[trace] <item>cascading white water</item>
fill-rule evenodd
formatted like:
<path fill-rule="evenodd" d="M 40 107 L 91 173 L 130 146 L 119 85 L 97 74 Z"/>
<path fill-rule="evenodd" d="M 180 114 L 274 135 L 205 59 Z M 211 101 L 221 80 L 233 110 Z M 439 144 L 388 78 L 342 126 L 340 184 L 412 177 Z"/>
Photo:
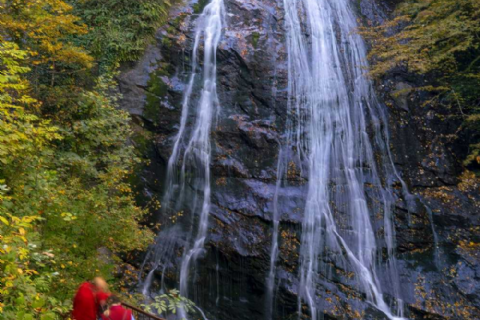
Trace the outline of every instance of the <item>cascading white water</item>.
<path fill-rule="evenodd" d="M 394 254 L 395 238 L 392 213 L 393 198 L 391 186 L 394 180 L 400 181 L 405 192 L 406 187 L 393 166 L 389 150 L 386 118 L 362 67 L 366 62 L 366 51 L 363 41 L 355 32 L 357 25 L 349 0 L 284 0 L 287 37 L 289 82 L 288 88 L 289 102 L 289 118 L 285 145 L 279 157 L 278 179 L 282 178 L 286 170 L 281 167 L 287 165 L 286 150 L 296 152 L 300 163 L 306 163 L 306 168 L 302 168 L 308 185 L 302 228 L 299 275 L 299 313 L 303 301 L 309 306 L 312 319 L 317 319 L 319 315 L 316 287 L 320 273 L 327 276 L 332 272 L 321 260 L 328 258 L 341 268 L 354 270 L 359 290 L 366 294 L 367 300 L 390 319 L 403 319 L 403 307 L 400 295 Z M 274 228 L 271 251 L 270 271 L 267 281 L 267 319 L 271 319 L 275 278 L 275 268 L 278 252 L 279 220 L 277 206 L 279 190 L 282 186 L 278 181 L 274 202 Z M 387 305 L 383 297 L 376 264 L 381 256 L 376 247 L 384 243 L 387 248 L 388 256 L 386 263 L 396 303 L 396 311 Z M 383 238 L 376 234 L 373 225 L 378 214 L 383 215 Z M 374 197 L 376 201 L 368 201 L 366 183 L 370 185 L 370 197 Z M 371 143 L 367 131 L 370 125 L 374 136 Z M 380 170 L 386 180 L 382 185 Z"/>
<path fill-rule="evenodd" d="M 269 272 L 268 276 L 266 280 L 266 300 L 265 319 L 272 319 L 273 313 L 275 279 L 276 267 L 276 263 L 278 256 L 278 238 L 280 218 L 279 219 L 278 204 L 279 192 L 281 187 L 281 183 L 283 175 L 283 169 L 285 166 L 283 162 L 284 158 L 282 150 L 280 152 L 279 157 L 277 165 L 277 179 L 275 192 L 273 202 L 273 225 L 272 242 L 270 252 L 270 265 Z"/>
<path fill-rule="evenodd" d="M 155 241 L 156 244 L 151 247 L 141 268 L 140 274 L 141 276 L 144 272 L 145 265 L 147 261 L 152 261 L 153 265 L 144 280 L 140 282 L 141 291 L 147 300 L 150 298 L 150 290 L 154 275 L 157 270 L 162 270 L 161 293 L 165 293 L 166 290 L 164 282 L 165 274 L 166 270 L 173 268 L 177 250 L 181 242 L 180 236 L 181 232 L 180 227 L 175 225 L 162 231 L 157 237 Z"/>
<path fill-rule="evenodd" d="M 189 206 L 192 211 L 192 226 L 196 214 L 199 218 L 196 232 L 192 229 L 195 235 L 190 237 L 185 247 L 180 270 L 180 294 L 188 297 L 188 282 L 192 265 L 195 260 L 203 251 L 208 229 L 208 220 L 210 208 L 210 164 L 211 150 L 210 133 L 214 116 L 219 107 L 216 84 L 217 76 L 216 56 L 217 48 L 221 38 L 224 21 L 224 7 L 223 0 L 212 0 L 205 8 L 197 20 L 192 58 L 192 72 L 185 91 L 182 106 L 182 112 L 179 131 L 175 138 L 172 154 L 168 162 L 166 192 L 163 203 L 167 205 L 172 202 L 184 205 L 186 200 L 191 201 Z M 199 76 L 202 82 L 200 97 L 195 104 L 192 98 L 195 83 Z M 185 199 L 186 185 L 192 185 L 202 196 Z M 187 133 L 187 120 L 192 112 L 196 112 L 194 125 L 190 134 Z M 202 46 L 203 52 L 203 74 L 197 74 L 199 63 L 198 54 Z"/>

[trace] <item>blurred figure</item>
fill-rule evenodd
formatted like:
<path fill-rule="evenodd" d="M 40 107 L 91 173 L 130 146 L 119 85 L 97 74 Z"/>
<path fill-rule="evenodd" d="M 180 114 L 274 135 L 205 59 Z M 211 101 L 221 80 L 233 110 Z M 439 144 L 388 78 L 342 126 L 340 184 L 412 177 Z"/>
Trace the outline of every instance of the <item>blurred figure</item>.
<path fill-rule="evenodd" d="M 102 314 L 102 320 L 135 320 L 131 310 L 125 309 L 121 304 L 121 300 L 116 296 L 112 295 L 111 294 L 107 300 L 108 310 L 103 313 L 105 314 Z"/>
<path fill-rule="evenodd" d="M 74 298 L 73 305 L 72 318 L 75 320 L 97 320 L 103 311 L 102 308 L 106 305 L 106 301 L 110 295 L 108 288 L 108 285 L 104 279 L 100 277 L 96 277 L 92 282 L 85 282 L 81 284 Z"/>
<path fill-rule="evenodd" d="M 94 284 L 97 290 L 96 295 L 97 306 L 98 316 L 100 317 L 101 314 L 108 309 L 107 306 L 107 300 L 111 295 L 108 285 L 108 283 L 101 277 L 95 277 L 93 281 Z"/>

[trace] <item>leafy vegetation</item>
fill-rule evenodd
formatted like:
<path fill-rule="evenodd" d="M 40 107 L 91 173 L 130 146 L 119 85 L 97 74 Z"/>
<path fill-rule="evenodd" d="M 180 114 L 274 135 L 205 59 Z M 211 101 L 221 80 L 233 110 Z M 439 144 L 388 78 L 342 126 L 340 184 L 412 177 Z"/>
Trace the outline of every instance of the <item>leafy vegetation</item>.
<path fill-rule="evenodd" d="M 165 21 L 170 3 L 152 0 L 134 1 L 109 0 L 105 1 L 17 0 L 0 0 L 0 139 L 0 295 L 0 319 L 59 319 L 69 314 L 71 299 L 79 283 L 96 275 L 102 275 L 115 282 L 111 275 L 116 261 L 106 261 L 99 256 L 98 249 L 104 247 L 117 254 L 143 248 L 154 239 L 152 232 L 141 224 L 145 211 L 136 205 L 129 178 L 139 161 L 128 141 L 132 136 L 129 116 L 117 108 L 118 95 L 113 94 L 115 67 L 119 62 L 133 60 L 139 56 L 158 26 Z"/>
<path fill-rule="evenodd" d="M 465 161 L 465 165 L 480 164 L 480 4 L 479 0 L 408 0 L 400 4 L 396 10 L 396 17 L 383 25 L 376 27 L 363 29 L 361 33 L 371 40 L 373 46 L 370 56 L 372 63 L 372 76 L 380 77 L 393 70 L 401 70 L 411 73 L 422 75 L 428 80 L 425 84 L 413 89 L 419 91 L 427 91 L 431 93 L 433 98 L 426 103 L 433 105 L 444 105 L 465 119 L 461 131 L 470 135 L 470 140 L 474 142 L 470 147 L 470 152 Z"/>
<path fill-rule="evenodd" d="M 155 302 L 141 306 L 148 312 L 157 314 L 165 316 L 172 314 L 177 314 L 181 309 L 187 313 L 191 314 L 196 312 L 196 308 L 195 303 L 188 299 L 179 295 L 179 291 L 174 289 L 165 294 L 159 295 L 155 297 Z"/>
<path fill-rule="evenodd" d="M 92 54 L 97 57 L 102 67 L 109 67 L 118 62 L 126 62 L 133 61 L 139 58 L 146 46 L 153 38 L 158 28 L 167 22 L 168 10 L 176 0 L 141 0 L 137 1 L 125 0 L 93 1 L 94 0 L 77 0 L 75 3 L 75 11 L 91 29 L 89 33 L 82 38 L 82 43 L 91 50 Z"/>

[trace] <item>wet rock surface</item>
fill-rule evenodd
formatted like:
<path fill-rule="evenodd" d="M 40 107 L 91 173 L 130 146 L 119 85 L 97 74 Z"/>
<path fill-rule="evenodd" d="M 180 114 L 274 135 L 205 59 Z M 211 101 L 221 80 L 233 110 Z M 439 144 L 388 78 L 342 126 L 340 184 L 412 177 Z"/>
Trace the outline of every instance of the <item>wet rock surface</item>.
<path fill-rule="evenodd" d="M 268 0 L 225 0 L 227 25 L 218 50 L 218 90 L 220 105 L 212 131 L 212 207 L 209 223 L 210 229 L 204 256 L 198 259 L 190 296 L 207 313 L 209 319 L 262 319 L 264 312 L 265 284 L 269 266 L 272 225 L 272 206 L 275 189 L 278 151 L 285 128 L 288 81 L 282 1 Z M 396 194 L 395 221 L 401 291 L 407 307 L 407 317 L 414 319 L 478 319 L 480 314 L 480 186 L 473 174 L 465 173 L 459 162 L 466 150 L 465 144 L 454 135 L 462 121 L 448 110 L 434 110 L 422 104 L 428 98 L 414 93 L 397 94 L 407 88 L 416 86 L 424 80 L 413 78 L 399 70 L 377 83 L 378 94 L 389 114 L 390 144 L 395 164 L 415 199 L 404 199 L 400 191 Z M 156 44 L 147 49 L 143 59 L 119 75 L 120 90 L 123 94 L 122 107 L 134 116 L 137 135 L 134 143 L 150 161 L 138 175 L 138 184 L 141 191 L 140 200 L 150 207 L 153 221 L 162 223 L 161 229 L 190 221 L 189 207 L 166 211 L 151 203 L 161 202 L 168 159 L 180 120 L 183 91 L 190 72 L 191 53 L 195 20 L 205 4 L 201 0 L 176 9 L 167 26 L 158 31 Z M 281 219 L 275 312 L 275 319 L 297 318 L 298 257 L 302 216 L 306 186 L 292 168 L 290 187 L 282 191 L 280 210 Z M 385 319 L 365 301 L 363 295 L 355 289 L 355 276 L 335 265 L 332 277 L 322 277 L 318 287 L 326 319 Z M 394 1 L 361 0 L 355 2 L 363 21 L 377 23 L 388 17 Z M 176 283 L 178 273 L 173 268 L 163 277 L 168 286 Z M 387 302 L 390 294 L 389 281 L 380 275 Z M 159 269 L 156 273 L 158 286 L 162 277 Z M 194 90 L 193 100 L 199 95 L 198 85 Z M 380 263 L 379 275 L 385 273 Z M 190 186 L 192 195 L 198 190 Z M 188 123 L 193 124 L 194 113 Z"/>

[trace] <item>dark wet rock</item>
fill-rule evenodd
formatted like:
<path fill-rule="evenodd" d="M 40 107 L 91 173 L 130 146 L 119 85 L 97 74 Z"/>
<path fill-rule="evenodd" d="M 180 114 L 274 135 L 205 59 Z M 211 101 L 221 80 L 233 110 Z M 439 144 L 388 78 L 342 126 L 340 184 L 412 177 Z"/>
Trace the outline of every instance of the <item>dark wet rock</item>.
<path fill-rule="evenodd" d="M 269 267 L 273 208 L 279 145 L 285 130 L 287 86 L 287 72 L 282 1 L 268 0 L 225 0 L 227 25 L 218 50 L 218 86 L 220 106 L 212 132 L 212 205 L 206 251 L 197 262 L 192 297 L 208 314 L 210 319 L 262 319 L 264 312 L 265 283 Z M 480 187 L 476 179 L 463 171 L 460 160 L 466 152 L 465 143 L 458 140 L 455 134 L 462 121 L 450 111 L 425 105 L 428 95 L 405 90 L 422 84 L 425 80 L 410 75 L 402 70 L 397 70 L 376 84 L 379 97 L 389 114 L 390 144 L 396 167 L 408 186 L 413 198 L 402 193 L 400 185 L 395 186 L 395 211 L 396 239 L 401 289 L 408 311 L 407 317 L 414 319 L 477 319 L 480 312 Z M 157 43 L 147 50 L 143 59 L 119 76 L 120 90 L 124 96 L 121 106 L 134 116 L 138 138 L 135 142 L 150 163 L 138 173 L 139 199 L 148 204 L 162 199 L 167 164 L 180 121 L 183 92 L 190 73 L 192 38 L 196 16 L 206 1 L 195 1 L 176 10 L 172 15 L 169 24 L 158 32 Z M 288 175 L 290 186 L 281 190 L 279 206 L 281 221 L 275 309 L 275 319 L 297 319 L 298 301 L 298 262 L 306 184 L 295 164 L 291 164 Z M 365 302 L 363 294 L 355 289 L 355 276 L 335 265 L 330 278 L 320 275 L 318 304 L 325 312 L 325 319 L 381 319 L 385 318 Z M 388 17 L 397 1 L 359 0 L 356 7 L 366 24 L 378 24 Z M 153 220 L 168 221 L 164 228 L 170 225 L 178 213 L 155 208 L 151 210 Z M 391 300 L 392 290 L 384 264 L 380 264 L 379 276 L 387 301 Z M 166 271 L 165 280 L 170 286 L 177 282 L 178 271 Z M 179 223 L 191 220 L 189 208 L 179 208 L 185 212 L 178 219 Z M 367 197 L 375 199 L 375 190 L 367 186 Z M 197 99 L 200 91 L 196 83 L 192 99 Z M 181 251 L 177 243 L 175 252 L 180 264 Z M 376 221 L 375 228 L 381 234 L 381 221 Z M 158 269 L 156 275 L 158 286 L 162 275 Z M 194 118 L 191 114 L 187 127 L 191 128 Z M 192 185 L 190 197 L 199 191 Z M 334 264 L 326 258 L 322 263 Z"/>
<path fill-rule="evenodd" d="M 144 108 L 146 99 L 146 89 L 151 77 L 151 73 L 156 69 L 157 64 L 161 57 L 159 47 L 151 45 L 147 48 L 144 55 L 141 60 L 136 63 L 134 67 L 124 72 L 118 77 L 119 89 L 123 97 L 121 106 L 131 114 L 137 116 L 142 116 L 144 112 Z"/>

